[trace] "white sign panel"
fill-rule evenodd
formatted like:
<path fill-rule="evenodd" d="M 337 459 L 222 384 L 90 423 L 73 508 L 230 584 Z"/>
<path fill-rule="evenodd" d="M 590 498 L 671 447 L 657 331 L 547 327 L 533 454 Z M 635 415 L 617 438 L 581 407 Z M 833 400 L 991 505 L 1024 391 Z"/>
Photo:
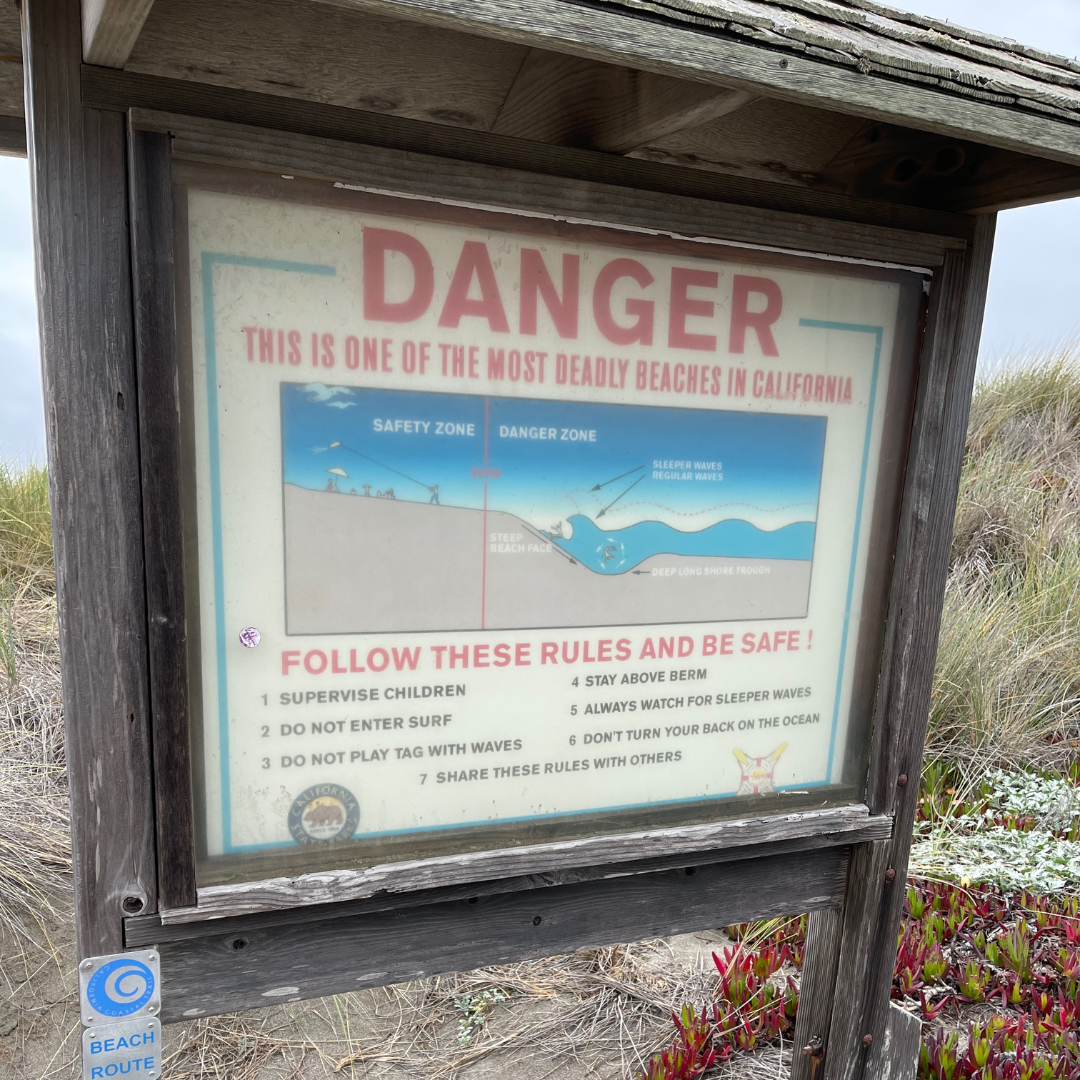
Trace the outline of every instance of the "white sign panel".
<path fill-rule="evenodd" d="M 114 1077 L 151 1078 L 161 1076 L 161 1024 L 156 1018 L 144 1017 L 117 1023 L 100 1024 L 84 1029 L 82 1049 L 83 1080 L 107 1080 Z"/>
<path fill-rule="evenodd" d="M 840 782 L 886 398 L 902 286 L 897 275 L 861 276 L 822 260 L 803 269 L 742 261 L 738 249 L 595 231 L 587 241 L 502 214 L 457 223 L 190 191 L 189 245 L 200 604 L 205 846 L 210 856 L 343 841 L 555 820 L 634 807 L 685 807 L 689 816 L 717 798 L 828 788 Z"/>

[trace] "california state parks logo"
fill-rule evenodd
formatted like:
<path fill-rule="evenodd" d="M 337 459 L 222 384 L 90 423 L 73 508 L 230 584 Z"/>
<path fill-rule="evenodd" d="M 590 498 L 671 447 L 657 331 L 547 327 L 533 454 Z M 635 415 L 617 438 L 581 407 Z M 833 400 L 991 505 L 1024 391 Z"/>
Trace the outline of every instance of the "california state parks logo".
<path fill-rule="evenodd" d="M 351 792 L 339 785 L 330 783 L 321 783 L 308 788 L 295 799 L 289 811 L 288 822 L 291 835 L 296 842 L 302 844 L 347 840 L 351 838 L 358 827 L 360 814 L 358 802 Z"/>

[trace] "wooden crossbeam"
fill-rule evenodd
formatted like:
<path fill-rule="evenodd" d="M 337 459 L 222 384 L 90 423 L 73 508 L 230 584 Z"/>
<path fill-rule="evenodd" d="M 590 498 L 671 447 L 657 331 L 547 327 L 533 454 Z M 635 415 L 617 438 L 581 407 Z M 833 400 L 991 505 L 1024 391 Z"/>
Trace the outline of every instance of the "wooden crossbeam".
<path fill-rule="evenodd" d="M 749 92 L 691 82 L 563 54 L 531 49 L 491 129 L 496 133 L 550 143 L 625 154 L 680 130 L 699 125 L 740 108 L 754 99 Z"/>
<path fill-rule="evenodd" d="M 871 200 L 923 206 L 950 212 L 983 213 L 1080 195 L 1080 167 L 906 127 L 868 122 L 822 171 L 814 185 L 820 189 Z"/>
<path fill-rule="evenodd" d="M 154 0 L 82 0 L 83 54 L 86 63 L 109 67 L 122 68 L 130 55 L 152 6 Z"/>
<path fill-rule="evenodd" d="M 25 124 L 22 117 L 0 115 L 0 155 L 25 156 L 26 152 L 26 135 Z"/>

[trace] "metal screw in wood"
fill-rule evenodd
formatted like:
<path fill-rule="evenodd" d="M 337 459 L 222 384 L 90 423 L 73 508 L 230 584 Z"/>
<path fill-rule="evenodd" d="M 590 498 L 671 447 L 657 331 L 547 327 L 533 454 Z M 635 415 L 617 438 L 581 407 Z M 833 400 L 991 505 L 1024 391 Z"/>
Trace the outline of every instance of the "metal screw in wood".
<path fill-rule="evenodd" d="M 824 1044 L 822 1039 L 818 1034 L 811 1038 L 809 1042 L 802 1050 L 802 1055 L 810 1057 L 810 1080 L 815 1080 L 816 1073 L 823 1059 L 825 1050 Z"/>

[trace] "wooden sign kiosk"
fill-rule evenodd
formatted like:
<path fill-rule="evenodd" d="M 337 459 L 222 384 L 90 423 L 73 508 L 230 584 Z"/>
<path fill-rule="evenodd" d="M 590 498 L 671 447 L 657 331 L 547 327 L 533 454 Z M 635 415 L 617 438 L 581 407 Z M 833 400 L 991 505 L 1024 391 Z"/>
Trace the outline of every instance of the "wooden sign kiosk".
<path fill-rule="evenodd" d="M 882 1046 L 964 438 L 997 210 L 1080 192 L 1080 68 L 1073 62 L 861 0 L 604 0 L 334 0 L 25 0 L 0 14 L 0 139 L 31 158 L 81 956 L 157 946 L 167 1021 L 764 916 L 812 912 L 796 1039 L 825 1046 L 824 1077 L 855 1080 Z"/>

